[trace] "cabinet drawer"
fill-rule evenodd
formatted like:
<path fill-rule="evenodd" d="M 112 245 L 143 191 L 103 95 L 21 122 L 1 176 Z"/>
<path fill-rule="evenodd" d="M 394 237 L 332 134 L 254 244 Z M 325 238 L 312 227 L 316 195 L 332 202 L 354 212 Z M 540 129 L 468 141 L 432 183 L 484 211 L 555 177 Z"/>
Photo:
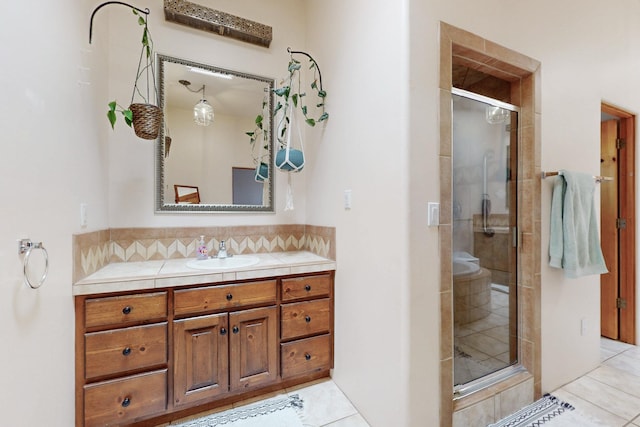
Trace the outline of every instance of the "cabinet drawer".
<path fill-rule="evenodd" d="M 123 324 L 142 322 L 152 320 L 161 320 L 167 317 L 167 292 L 158 292 L 160 293 L 141 294 L 115 297 L 95 298 L 85 300 L 85 324 L 86 328 L 105 326 L 117 326 Z"/>
<path fill-rule="evenodd" d="M 319 300 L 298 303 L 286 304 L 281 306 L 281 337 L 283 340 L 311 335 L 330 331 L 330 301 L 328 298 Z"/>
<path fill-rule="evenodd" d="M 276 280 L 271 280 L 251 283 L 228 285 L 213 286 L 204 288 L 200 288 L 174 291 L 174 312 L 176 316 L 222 310 L 226 310 L 244 306 L 267 304 L 273 304 L 276 300 Z"/>
<path fill-rule="evenodd" d="M 287 343 L 281 345 L 282 378 L 286 378 L 299 375 L 330 369 L 332 364 L 332 335 L 323 335 L 321 336 L 299 340 Z"/>
<path fill-rule="evenodd" d="M 328 297 L 330 294 L 332 281 L 329 275 L 321 275 L 317 276 L 310 276 L 297 278 L 285 279 L 282 280 L 282 301 L 290 301 L 312 297 Z"/>
<path fill-rule="evenodd" d="M 87 379 L 124 372 L 146 367 L 156 366 L 167 362 L 167 323 L 142 326 L 85 334 L 85 349 L 86 355 L 85 370 Z"/>
<path fill-rule="evenodd" d="M 138 418 L 165 411 L 167 406 L 167 370 L 161 370 L 110 381 L 84 386 L 84 407 L 85 427 L 112 425 L 123 425 Z"/>

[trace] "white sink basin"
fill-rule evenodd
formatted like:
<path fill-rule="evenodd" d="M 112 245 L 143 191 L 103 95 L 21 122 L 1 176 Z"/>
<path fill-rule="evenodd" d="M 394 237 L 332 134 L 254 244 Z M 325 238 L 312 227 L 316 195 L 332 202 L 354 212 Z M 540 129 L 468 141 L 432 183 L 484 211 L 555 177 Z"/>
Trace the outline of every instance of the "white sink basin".
<path fill-rule="evenodd" d="M 257 264 L 259 262 L 259 258 L 253 256 L 243 255 L 237 255 L 223 259 L 211 258 L 204 260 L 193 259 L 186 264 L 188 268 L 207 270 L 212 270 L 227 269 L 247 267 Z"/>

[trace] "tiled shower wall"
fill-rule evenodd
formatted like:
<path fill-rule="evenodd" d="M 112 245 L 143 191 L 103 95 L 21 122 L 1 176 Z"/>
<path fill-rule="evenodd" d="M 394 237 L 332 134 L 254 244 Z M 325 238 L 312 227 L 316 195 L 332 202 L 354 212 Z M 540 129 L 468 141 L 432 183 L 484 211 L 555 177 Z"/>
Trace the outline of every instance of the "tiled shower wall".
<path fill-rule="evenodd" d="M 211 253 L 216 254 L 220 240 L 225 240 L 227 249 L 234 254 L 248 254 L 305 250 L 335 261 L 335 228 L 307 225 L 275 225 L 273 226 L 257 226 L 180 228 L 125 228 L 101 230 L 73 236 L 74 262 L 74 283 L 95 272 L 111 262 L 130 262 L 195 257 L 195 250 L 200 235 L 205 236 L 205 241 Z"/>

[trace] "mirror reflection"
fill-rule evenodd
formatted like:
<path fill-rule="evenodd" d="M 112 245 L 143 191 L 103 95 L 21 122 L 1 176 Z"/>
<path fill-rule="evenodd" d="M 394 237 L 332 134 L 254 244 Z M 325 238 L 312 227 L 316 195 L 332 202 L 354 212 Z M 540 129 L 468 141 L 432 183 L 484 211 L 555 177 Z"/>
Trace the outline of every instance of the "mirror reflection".
<path fill-rule="evenodd" d="M 271 94 L 275 83 L 272 79 L 162 55 L 158 55 L 159 101 L 164 112 L 165 124 L 156 146 L 156 211 L 196 212 L 219 211 L 273 211 L 273 186 L 272 171 L 265 170 L 266 165 L 272 165 L 272 138 L 270 118 L 272 114 Z M 255 119 L 260 114 L 264 115 L 263 127 L 265 136 L 252 145 L 246 132 L 253 132 L 256 127 Z"/>

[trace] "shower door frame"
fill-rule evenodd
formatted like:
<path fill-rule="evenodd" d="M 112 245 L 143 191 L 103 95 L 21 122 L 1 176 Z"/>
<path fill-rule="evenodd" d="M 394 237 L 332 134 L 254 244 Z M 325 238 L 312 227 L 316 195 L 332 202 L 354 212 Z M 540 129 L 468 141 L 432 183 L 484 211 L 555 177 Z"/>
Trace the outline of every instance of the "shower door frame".
<path fill-rule="evenodd" d="M 440 427 L 452 427 L 454 413 L 508 396 L 520 401 L 525 397 L 539 398 L 542 394 L 541 377 L 541 208 L 541 142 L 541 62 L 465 30 L 440 21 L 439 92 L 439 115 L 440 197 L 441 203 L 439 232 L 441 265 L 440 270 Z M 453 393 L 453 307 L 451 262 L 452 216 L 451 189 L 451 131 L 452 122 L 451 95 L 454 61 L 468 67 L 508 81 L 511 89 L 511 102 L 521 108 L 519 132 L 521 165 L 519 181 L 520 194 L 518 207 L 520 231 L 520 264 L 517 287 L 520 312 L 520 328 L 518 341 L 521 363 L 526 370 L 490 384 L 485 389 L 465 397 L 456 398 Z M 502 405 L 496 405 L 494 419 L 503 418 Z"/>
<path fill-rule="evenodd" d="M 518 308 L 517 279 L 519 262 L 518 213 L 518 184 L 519 158 L 518 154 L 519 138 L 519 125 L 521 110 L 518 106 L 467 90 L 451 87 L 452 101 L 452 121 L 453 119 L 453 95 L 479 102 L 488 106 L 494 106 L 516 113 L 515 130 L 510 128 L 510 143 L 506 167 L 508 171 L 506 182 L 508 186 L 508 201 L 509 231 L 511 238 L 509 272 L 509 347 L 510 355 L 509 360 L 513 362 L 503 368 L 462 384 L 454 385 L 454 396 L 458 397 L 470 394 L 516 373 L 526 371 L 521 363 L 518 345 Z M 452 145 L 455 143 L 452 133 Z M 512 118 L 510 125 L 514 125 Z"/>

